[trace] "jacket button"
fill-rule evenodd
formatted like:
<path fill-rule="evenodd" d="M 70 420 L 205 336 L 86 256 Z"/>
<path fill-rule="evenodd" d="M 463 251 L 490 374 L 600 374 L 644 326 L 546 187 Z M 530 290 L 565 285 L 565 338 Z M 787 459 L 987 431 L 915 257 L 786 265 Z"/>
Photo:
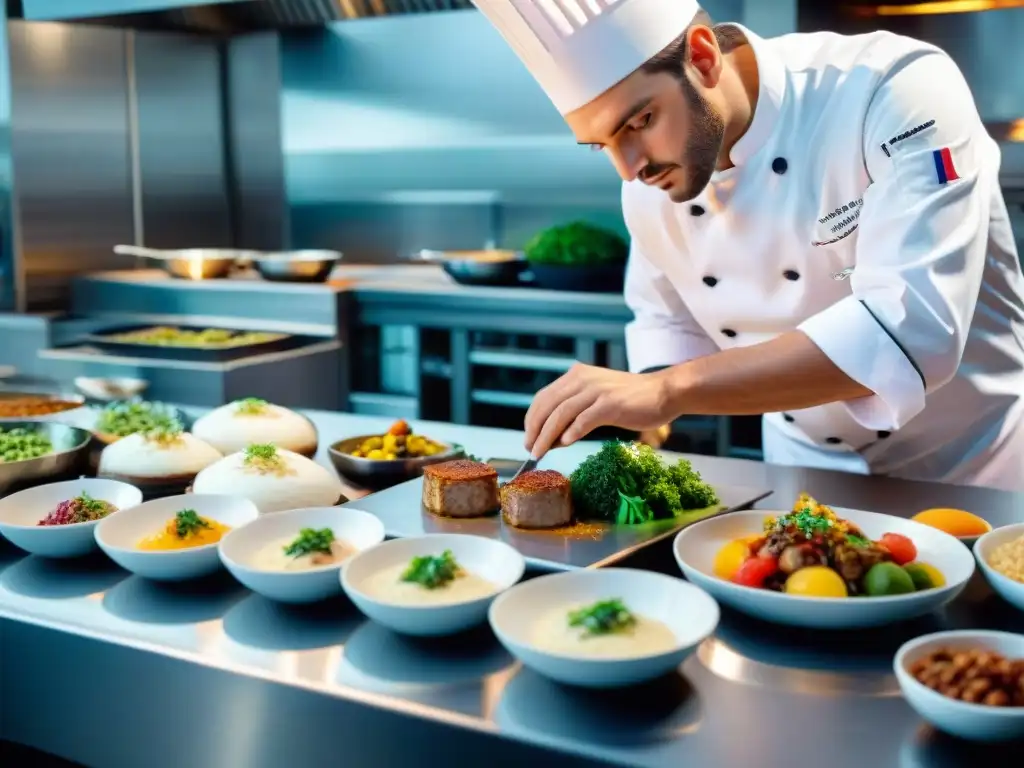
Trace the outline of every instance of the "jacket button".
<path fill-rule="evenodd" d="M 732 338 L 737 336 L 737 332 L 731 329 L 722 329 L 721 333 L 727 337 Z"/>
<path fill-rule="evenodd" d="M 795 418 L 789 414 L 787 413 L 783 413 L 782 415 L 785 422 L 790 423 L 791 423 L 795 422 Z"/>
<path fill-rule="evenodd" d="M 785 174 L 788 169 L 788 163 L 786 159 L 782 157 L 778 157 L 773 160 L 772 169 L 775 173 L 780 175 Z"/>
<path fill-rule="evenodd" d="M 717 283 L 718 279 L 712 276 L 704 276 L 703 279 L 704 284 L 710 287 L 714 287 Z"/>
<path fill-rule="evenodd" d="M 885 439 L 891 435 L 891 431 L 882 430 L 877 432 L 878 439 Z"/>
<path fill-rule="evenodd" d="M 837 445 L 843 442 L 841 438 L 837 437 L 829 437 L 824 441 L 828 444 Z"/>
<path fill-rule="evenodd" d="M 700 216 L 704 214 L 706 210 L 701 206 L 696 204 L 690 205 L 690 211 L 691 215 L 696 216 Z"/>
<path fill-rule="evenodd" d="M 790 281 L 796 281 L 800 279 L 799 273 L 794 270 L 786 270 L 783 274 L 786 279 Z"/>

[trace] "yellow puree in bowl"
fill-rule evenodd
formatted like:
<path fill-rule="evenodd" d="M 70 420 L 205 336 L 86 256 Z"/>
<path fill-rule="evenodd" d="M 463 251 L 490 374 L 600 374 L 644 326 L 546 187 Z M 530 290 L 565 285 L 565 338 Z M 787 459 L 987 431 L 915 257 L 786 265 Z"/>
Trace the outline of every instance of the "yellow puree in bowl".
<path fill-rule="evenodd" d="M 139 550 L 152 551 L 161 551 L 187 549 L 216 543 L 232 529 L 214 520 L 198 516 L 193 510 L 182 510 L 169 520 L 158 533 L 141 540 L 138 545 Z"/>

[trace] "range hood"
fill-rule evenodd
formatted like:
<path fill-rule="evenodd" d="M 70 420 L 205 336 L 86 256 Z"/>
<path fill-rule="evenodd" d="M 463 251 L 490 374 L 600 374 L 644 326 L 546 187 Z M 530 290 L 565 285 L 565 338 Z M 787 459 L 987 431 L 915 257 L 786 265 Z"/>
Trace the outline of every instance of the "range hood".
<path fill-rule="evenodd" d="M 473 8 L 471 0 L 21 0 L 21 13 L 16 15 L 27 20 L 76 21 L 144 29 L 171 29 L 201 32 L 230 33 L 275 29 L 318 26 L 347 19 L 402 14 L 460 10 Z"/>

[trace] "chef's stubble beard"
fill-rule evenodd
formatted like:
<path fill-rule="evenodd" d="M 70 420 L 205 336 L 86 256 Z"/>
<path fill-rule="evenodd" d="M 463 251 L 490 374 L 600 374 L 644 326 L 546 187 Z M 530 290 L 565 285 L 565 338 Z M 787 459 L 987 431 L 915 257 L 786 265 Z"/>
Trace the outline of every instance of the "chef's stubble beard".
<path fill-rule="evenodd" d="M 667 192 L 674 203 L 686 202 L 698 196 L 709 184 L 714 173 L 724 143 L 725 125 L 724 120 L 707 99 L 702 96 L 691 82 L 684 77 L 681 84 L 691 115 L 691 128 L 688 135 L 683 159 L 680 165 L 688 175 L 688 184 L 684 187 L 674 187 Z"/>

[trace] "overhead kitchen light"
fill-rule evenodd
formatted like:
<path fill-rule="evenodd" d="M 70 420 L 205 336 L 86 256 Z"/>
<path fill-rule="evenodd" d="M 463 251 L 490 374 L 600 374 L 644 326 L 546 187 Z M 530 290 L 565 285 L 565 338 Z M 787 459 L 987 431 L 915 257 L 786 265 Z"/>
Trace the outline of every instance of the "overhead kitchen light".
<path fill-rule="evenodd" d="M 929 2 L 919 2 L 903 4 L 886 4 L 849 6 L 848 10 L 852 15 L 870 18 L 888 16 L 912 16 L 966 13 L 1019 8 L 1024 8 L 1024 0 L 933 0 Z"/>

